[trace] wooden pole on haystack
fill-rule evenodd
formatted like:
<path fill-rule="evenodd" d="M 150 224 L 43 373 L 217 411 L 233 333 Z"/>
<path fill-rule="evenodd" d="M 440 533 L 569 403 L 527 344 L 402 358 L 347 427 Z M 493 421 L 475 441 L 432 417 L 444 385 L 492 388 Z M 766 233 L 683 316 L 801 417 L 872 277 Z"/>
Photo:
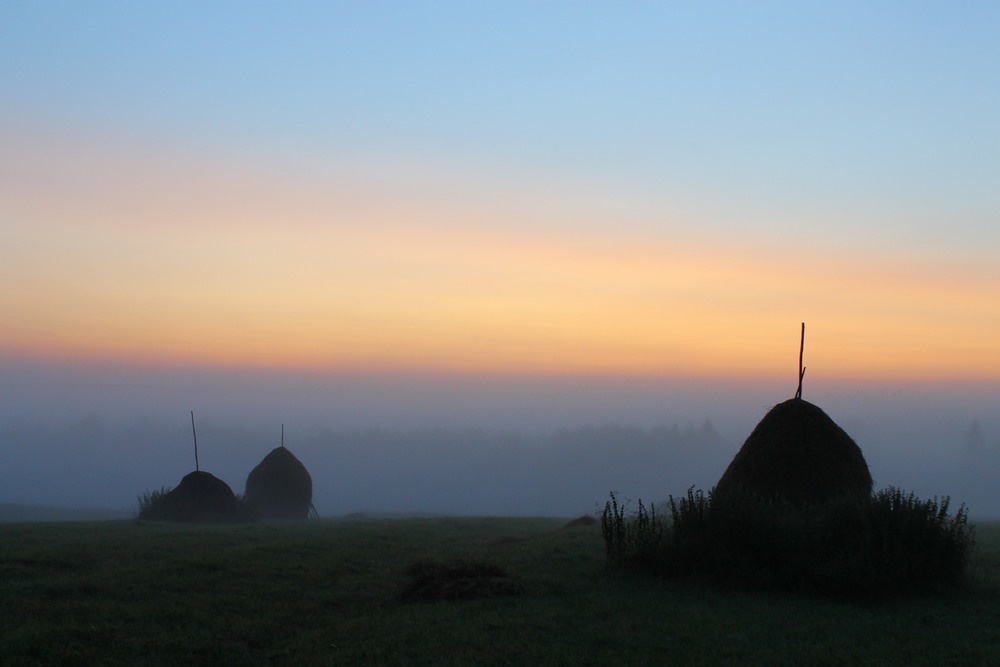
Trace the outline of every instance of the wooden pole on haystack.
<path fill-rule="evenodd" d="M 802 395 L 802 387 L 805 371 L 805 367 L 803 366 L 804 348 L 805 322 L 803 322 L 801 326 L 800 348 L 799 361 L 798 386 L 795 396 L 796 399 L 801 399 Z"/>
<path fill-rule="evenodd" d="M 284 425 L 282 422 L 281 427 L 281 447 L 284 447 Z"/>
<path fill-rule="evenodd" d="M 196 466 L 196 471 L 200 471 L 199 464 L 198 452 L 197 437 L 195 427 L 195 423 L 193 409 L 191 412 L 191 420 L 192 428 L 194 443 L 195 456 Z"/>

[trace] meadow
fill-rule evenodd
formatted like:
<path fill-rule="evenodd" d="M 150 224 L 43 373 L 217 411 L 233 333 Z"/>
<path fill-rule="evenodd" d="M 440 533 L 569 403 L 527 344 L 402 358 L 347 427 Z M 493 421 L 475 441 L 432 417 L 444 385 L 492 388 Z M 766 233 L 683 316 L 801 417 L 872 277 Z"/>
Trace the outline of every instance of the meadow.
<path fill-rule="evenodd" d="M 995 664 L 1000 653 L 1000 524 L 978 523 L 968 585 L 960 590 L 865 605 L 774 593 L 740 592 L 607 570 L 600 525 L 572 525 L 558 518 L 355 517 L 309 521 L 207 526 L 127 521 L 0 523 L 0 664 L 9 665 L 612 665 L 946 665 Z M 430 562 L 475 572 L 467 578 L 419 580 Z"/>

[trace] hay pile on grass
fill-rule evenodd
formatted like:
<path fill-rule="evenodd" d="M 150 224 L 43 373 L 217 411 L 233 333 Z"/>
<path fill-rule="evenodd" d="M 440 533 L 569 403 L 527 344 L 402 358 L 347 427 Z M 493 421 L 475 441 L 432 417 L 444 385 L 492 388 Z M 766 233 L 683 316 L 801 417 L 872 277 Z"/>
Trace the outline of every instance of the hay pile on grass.
<path fill-rule="evenodd" d="M 420 562 L 412 565 L 406 572 L 411 579 L 399 596 L 400 600 L 406 602 L 429 601 L 447 601 L 515 594 L 522 590 L 521 586 L 516 582 L 499 566 L 482 562 L 460 562 L 451 564 L 436 562 Z"/>
<path fill-rule="evenodd" d="M 800 398 L 792 398 L 773 407 L 751 433 L 720 479 L 714 493 L 721 498 L 745 493 L 765 497 L 776 497 L 798 504 L 817 504 L 848 496 L 867 498 L 871 495 L 873 481 L 861 450 L 849 435 L 819 407 Z"/>
<path fill-rule="evenodd" d="M 573 528 L 593 525 L 597 523 L 597 519 L 592 515 L 583 515 L 571 520 L 564 525 L 564 528 Z"/>
<path fill-rule="evenodd" d="M 850 436 L 817 406 L 802 400 L 804 324 L 799 359 L 799 384 L 795 397 L 773 407 L 752 431 L 712 491 L 706 494 L 689 487 L 686 498 L 669 498 L 671 521 L 665 522 L 639 504 L 638 514 L 628 520 L 613 493 L 602 515 L 602 528 L 609 565 L 634 567 L 670 576 L 706 577 L 713 582 L 751 588 L 788 590 L 869 600 L 899 594 L 961 584 L 974 538 L 964 505 L 952 516 L 947 497 L 925 501 L 892 487 L 872 495 L 873 480 L 862 452 Z"/>
<path fill-rule="evenodd" d="M 307 468 L 283 445 L 272 450 L 249 474 L 246 483 L 245 492 L 246 500 L 262 518 L 300 519 L 307 518 L 312 507 L 312 480 Z"/>
<path fill-rule="evenodd" d="M 205 471 L 194 471 L 185 476 L 177 487 L 163 495 L 150 516 L 140 517 L 161 520 L 187 522 L 229 522 L 241 519 L 241 510 L 238 500 L 229 486 L 224 481 Z"/>

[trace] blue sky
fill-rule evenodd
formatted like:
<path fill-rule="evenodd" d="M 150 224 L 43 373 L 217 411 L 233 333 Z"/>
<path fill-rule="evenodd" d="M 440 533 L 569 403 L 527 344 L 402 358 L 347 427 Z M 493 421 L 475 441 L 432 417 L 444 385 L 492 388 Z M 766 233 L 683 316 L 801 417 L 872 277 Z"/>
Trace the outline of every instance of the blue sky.
<path fill-rule="evenodd" d="M 5 103 L 22 113 L 191 141 L 268 152 L 412 155 L 449 162 L 532 166 L 652 191 L 724 192 L 738 201 L 766 208 L 774 197 L 798 206 L 842 199 L 883 209 L 917 201 L 943 212 L 957 206 L 982 214 L 995 204 L 997 135 L 992 121 L 1000 105 L 996 36 L 1000 9 L 991 3 L 946 6 L 939 3 L 724 3 L 719 5 L 562 3 L 235 3 L 14 3 L 5 3 L 2 59 L 6 64 Z"/>

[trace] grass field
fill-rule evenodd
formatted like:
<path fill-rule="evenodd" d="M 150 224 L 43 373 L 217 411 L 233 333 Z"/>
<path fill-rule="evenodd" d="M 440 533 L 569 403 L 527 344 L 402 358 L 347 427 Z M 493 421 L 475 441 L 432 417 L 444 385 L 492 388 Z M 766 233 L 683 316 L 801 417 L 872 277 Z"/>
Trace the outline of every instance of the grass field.
<path fill-rule="evenodd" d="M 75 508 L 4 503 L 0 503 L 0 523 L 11 522 L 38 521 L 101 521 L 130 518 L 135 513 L 125 509 L 120 510 L 93 508 Z"/>
<path fill-rule="evenodd" d="M 130 521 L 0 524 L 0 664 L 7 665 L 666 665 L 979 665 L 1000 663 L 1000 524 L 979 524 L 968 590 L 866 606 L 785 595 L 730 592 L 613 573 L 604 570 L 604 546 L 598 526 L 565 527 L 566 520 L 543 518 L 347 518 L 319 521 L 228 526 L 191 526 Z M 516 592 L 462 600 L 401 601 L 411 564 L 428 561 L 489 563 L 501 567 Z"/>

